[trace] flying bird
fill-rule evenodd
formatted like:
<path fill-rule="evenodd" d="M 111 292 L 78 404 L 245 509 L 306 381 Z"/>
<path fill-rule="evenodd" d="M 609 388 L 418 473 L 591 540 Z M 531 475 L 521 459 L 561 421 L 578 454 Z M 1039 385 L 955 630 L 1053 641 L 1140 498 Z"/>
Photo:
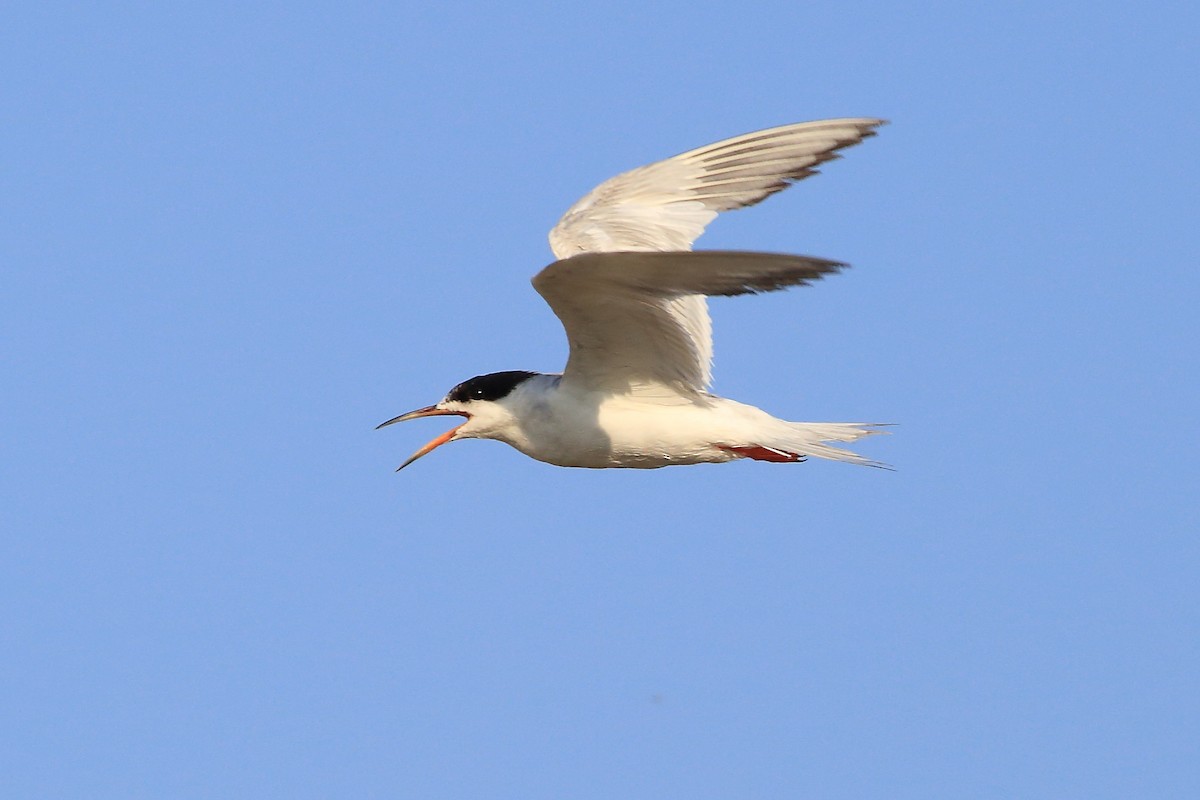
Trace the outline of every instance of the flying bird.
<path fill-rule="evenodd" d="M 466 420 L 416 451 L 398 470 L 449 442 L 473 438 L 501 440 L 534 459 L 560 466 L 594 468 L 646 468 L 747 459 L 771 462 L 799 462 L 810 456 L 872 466 L 884 465 L 837 446 L 880 431 L 875 423 L 806 423 L 785 421 L 755 407 L 710 394 L 712 339 L 706 297 L 764 292 L 811 283 L 848 265 L 816 257 L 740 251 L 691 251 L 692 244 L 719 212 L 750 206 L 816 172 L 816 167 L 873 134 L 883 119 L 844 118 L 785 125 L 735 137 L 626 172 L 604 182 L 572 206 L 548 235 L 556 260 L 533 277 L 533 286 L 560 319 L 569 343 L 569 359 L 561 375 L 511 370 L 474 377 L 455 386 L 440 402 L 390 419 L 378 427 L 425 417 L 456 415 Z"/>

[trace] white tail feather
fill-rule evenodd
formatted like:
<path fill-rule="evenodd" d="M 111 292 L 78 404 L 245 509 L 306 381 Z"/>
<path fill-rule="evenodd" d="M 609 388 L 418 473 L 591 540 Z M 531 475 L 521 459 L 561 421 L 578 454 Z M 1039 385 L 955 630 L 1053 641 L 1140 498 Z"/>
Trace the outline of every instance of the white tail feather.
<path fill-rule="evenodd" d="M 850 442 L 871 435 L 886 433 L 884 423 L 784 423 L 784 427 L 768 441 L 761 442 L 766 446 L 804 455 L 887 469 L 892 469 L 890 465 L 870 459 L 848 450 L 828 444 L 828 442 Z"/>

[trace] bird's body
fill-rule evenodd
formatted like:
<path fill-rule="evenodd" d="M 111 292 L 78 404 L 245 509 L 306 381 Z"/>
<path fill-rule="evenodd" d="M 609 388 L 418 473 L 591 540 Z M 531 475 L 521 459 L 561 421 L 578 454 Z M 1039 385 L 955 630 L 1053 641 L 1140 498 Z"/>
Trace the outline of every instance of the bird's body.
<path fill-rule="evenodd" d="M 870 464 L 854 454 L 822 444 L 832 438 L 851 440 L 867 433 L 871 428 L 853 424 L 838 432 L 829 424 L 795 423 L 780 420 L 756 407 L 706 393 L 689 397 L 663 388 L 625 393 L 598 393 L 573 386 L 559 375 L 533 373 L 499 402 L 490 403 L 486 411 L 475 411 L 471 418 L 477 438 L 490 438 L 505 442 L 529 457 L 558 466 L 594 468 L 650 468 L 701 463 L 718 463 L 748 457 L 774 461 L 795 461 L 830 450 L 835 458 Z"/>
<path fill-rule="evenodd" d="M 504 406 L 509 418 L 495 427 L 494 436 L 534 459 L 557 465 L 598 468 L 613 467 L 653 467 L 713 460 L 710 444 L 697 437 L 696 432 L 710 426 L 711 408 L 668 394 L 658 398 L 628 394 L 599 395 L 593 392 L 576 390 L 569 383 L 564 386 L 561 376 L 538 374 L 515 389 Z"/>
<path fill-rule="evenodd" d="M 881 119 L 841 119 L 791 125 L 741 136 L 624 173 L 602 184 L 573 206 L 549 235 L 557 260 L 534 277 L 534 286 L 560 318 L 570 343 L 569 361 L 561 375 L 516 371 L 478 376 L 455 387 L 442 401 L 383 423 L 447 414 L 467 417 L 466 422 L 428 443 L 400 468 L 449 441 L 466 438 L 499 439 L 535 459 L 560 466 L 653 468 L 748 458 L 774 462 L 797 462 L 809 455 L 854 463 L 880 465 L 835 445 L 879 431 L 870 423 L 796 423 L 776 418 L 761 409 L 710 394 L 711 326 L 704 296 L 754 293 L 809 283 L 846 265 L 813 257 L 734 251 L 690 251 L 692 243 L 719 211 L 751 205 L 814 171 L 814 165 L 837 157 L 835 151 L 869 137 Z"/>
<path fill-rule="evenodd" d="M 758 409 L 715 397 L 685 398 L 668 391 L 656 396 L 645 394 L 598 394 L 564 385 L 560 375 L 536 375 L 530 378 L 515 389 L 504 404 L 508 417 L 494 427 L 494 436 L 534 459 L 558 465 L 596 468 L 615 467 L 653 468 L 668 465 L 730 460 L 737 456 L 716 446 L 715 442 L 736 442 L 744 439 L 747 418 L 765 415 Z"/>

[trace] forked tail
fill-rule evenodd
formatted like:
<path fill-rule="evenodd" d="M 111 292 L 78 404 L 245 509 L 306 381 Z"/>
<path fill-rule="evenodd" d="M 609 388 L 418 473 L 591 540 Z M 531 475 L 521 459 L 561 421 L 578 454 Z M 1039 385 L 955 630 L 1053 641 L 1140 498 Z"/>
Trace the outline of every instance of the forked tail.
<path fill-rule="evenodd" d="M 887 424 L 877 423 L 791 423 L 784 423 L 778 434 L 763 444 L 769 447 L 797 454 L 887 469 L 892 469 L 888 464 L 867 458 L 851 451 L 829 444 L 833 442 L 850 442 L 871 435 L 886 433 Z"/>

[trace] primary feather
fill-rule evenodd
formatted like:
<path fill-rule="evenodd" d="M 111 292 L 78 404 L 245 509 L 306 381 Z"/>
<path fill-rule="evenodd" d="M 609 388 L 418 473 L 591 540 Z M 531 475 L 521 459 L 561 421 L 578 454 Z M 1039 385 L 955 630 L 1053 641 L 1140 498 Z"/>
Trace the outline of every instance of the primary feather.
<path fill-rule="evenodd" d="M 870 137 L 884 121 L 876 118 L 845 118 L 787 125 L 738 136 L 614 176 L 580 199 L 566 213 L 548 235 L 555 257 L 565 260 L 581 254 L 626 251 L 687 251 L 719 212 L 753 205 L 816 171 L 817 165 L 838 157 L 837 151 Z M 680 363 L 676 380 L 699 392 L 711 383 L 712 340 L 711 323 L 703 293 L 677 295 L 660 303 L 661 312 L 673 317 L 675 327 L 689 343 L 678 352 L 688 363 Z"/>
<path fill-rule="evenodd" d="M 681 297 L 730 296 L 806 284 L 846 266 L 839 262 L 803 256 L 733 251 L 588 253 L 554 262 L 533 278 L 533 285 L 560 318 L 570 345 L 570 355 L 562 380 L 583 388 L 631 392 L 664 386 L 687 396 L 702 391 L 695 340 L 671 304 Z"/>

